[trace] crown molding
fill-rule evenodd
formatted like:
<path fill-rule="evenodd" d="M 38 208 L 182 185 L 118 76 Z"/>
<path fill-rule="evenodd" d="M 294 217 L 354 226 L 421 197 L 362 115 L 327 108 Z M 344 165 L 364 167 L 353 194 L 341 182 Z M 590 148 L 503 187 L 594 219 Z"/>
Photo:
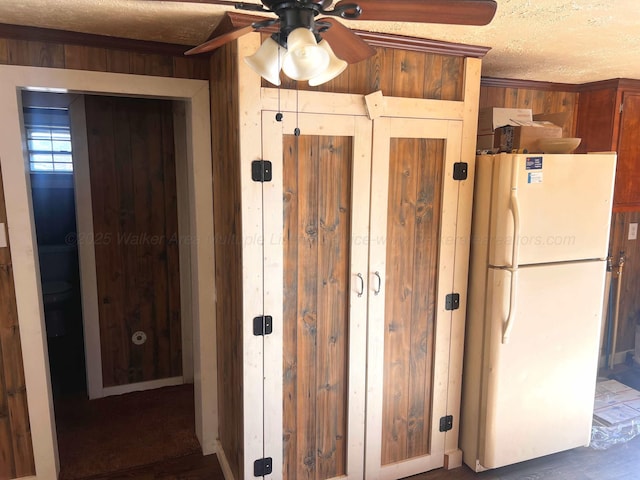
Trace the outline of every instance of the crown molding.
<path fill-rule="evenodd" d="M 608 80 L 586 83 L 581 86 L 581 91 L 591 91 L 608 89 L 619 90 L 640 90 L 640 80 L 623 78 L 617 78 Z"/>
<path fill-rule="evenodd" d="M 514 79 L 489 77 L 481 77 L 481 87 L 490 87 L 539 90 L 550 91 L 572 92 L 576 93 L 608 89 L 619 90 L 640 90 L 640 80 L 623 78 L 618 78 L 592 82 L 581 84 L 573 84 Z"/>
<path fill-rule="evenodd" d="M 558 83 L 552 82 L 514 79 L 489 77 L 481 77 L 481 87 L 489 87 L 508 88 L 541 90 L 550 91 L 579 92 L 581 89 L 581 85 L 577 84 Z"/>
<path fill-rule="evenodd" d="M 446 55 L 479 58 L 483 58 L 492 48 L 488 47 L 462 44 L 405 36 L 393 34 L 353 30 L 353 32 L 372 46 L 430 53 Z"/>

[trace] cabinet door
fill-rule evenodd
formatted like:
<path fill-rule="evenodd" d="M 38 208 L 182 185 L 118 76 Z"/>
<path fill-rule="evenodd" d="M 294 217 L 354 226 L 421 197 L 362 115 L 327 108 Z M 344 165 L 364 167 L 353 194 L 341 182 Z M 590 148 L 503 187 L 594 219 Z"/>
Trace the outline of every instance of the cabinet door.
<path fill-rule="evenodd" d="M 273 478 L 323 480 L 336 478 L 363 479 L 364 457 L 364 418 L 365 408 L 367 239 L 369 211 L 369 185 L 371 162 L 371 122 L 363 117 L 356 117 L 286 113 L 282 122 L 275 121 L 275 112 L 265 112 L 263 116 L 263 157 L 273 162 L 273 181 L 264 184 L 265 311 L 274 317 L 273 334 L 264 338 L 265 372 L 265 456 L 273 459 Z M 300 136 L 293 135 L 296 127 L 300 128 Z"/>
<path fill-rule="evenodd" d="M 447 415 L 447 400 L 449 353 L 451 338 L 451 312 L 445 309 L 445 296 L 452 290 L 454 265 L 459 182 L 452 180 L 453 163 L 460 160 L 462 123 L 454 121 L 381 118 L 374 121 L 374 136 L 372 182 L 368 354 L 366 468 L 366 479 L 397 479 L 444 466 L 445 436 L 439 429 L 440 418 Z"/>
<path fill-rule="evenodd" d="M 623 98 L 623 105 L 618 146 L 618 159 L 614 199 L 614 209 L 621 210 L 637 209 L 640 205 L 640 192 L 637 186 L 640 181 L 640 163 L 638 159 L 640 152 L 640 95 L 626 93 Z"/>

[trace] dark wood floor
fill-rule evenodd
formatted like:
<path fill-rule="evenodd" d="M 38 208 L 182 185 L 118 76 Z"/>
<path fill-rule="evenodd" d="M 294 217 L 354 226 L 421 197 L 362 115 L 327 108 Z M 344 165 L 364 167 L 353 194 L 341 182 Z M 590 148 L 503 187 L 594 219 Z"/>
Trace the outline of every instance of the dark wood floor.
<path fill-rule="evenodd" d="M 613 446 L 607 450 L 600 451 L 589 448 L 581 448 L 491 471 L 476 474 L 465 466 L 450 471 L 438 470 L 411 477 L 411 480 L 636 480 L 640 479 L 640 436 L 627 443 Z M 224 480 L 222 472 L 215 456 L 190 455 L 145 467 L 141 467 L 123 472 L 91 477 L 91 480 L 137 479 L 148 480 Z"/>
<path fill-rule="evenodd" d="M 473 472 L 465 466 L 451 471 L 439 470 L 411 477 L 411 480 L 636 480 L 640 479 L 640 436 L 626 443 L 613 446 L 606 450 L 596 450 L 584 447 L 564 452 L 502 468 L 477 474 Z"/>
<path fill-rule="evenodd" d="M 473 472 L 465 466 L 447 471 L 442 469 L 414 476 L 409 480 L 640 480 L 640 436 L 627 442 L 613 446 L 606 450 L 596 450 L 592 448 L 581 448 L 478 474 Z M 87 477 L 81 480 L 133 479 L 150 480 L 224 480 L 223 474 L 215 455 L 204 457 L 198 454 L 193 454 L 145 466 L 118 472 Z M 631 374 L 630 369 L 617 369 L 615 374 Z M 640 370 L 636 377 L 627 379 L 637 381 L 640 387 Z M 626 382 L 624 378 L 618 379 Z"/>

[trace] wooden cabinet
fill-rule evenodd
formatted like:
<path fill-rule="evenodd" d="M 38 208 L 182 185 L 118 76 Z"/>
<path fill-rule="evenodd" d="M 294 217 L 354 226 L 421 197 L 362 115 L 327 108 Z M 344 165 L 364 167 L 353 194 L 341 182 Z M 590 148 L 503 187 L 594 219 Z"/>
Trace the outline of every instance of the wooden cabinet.
<path fill-rule="evenodd" d="M 214 149 L 221 163 L 214 166 L 217 283 L 220 444 L 217 454 L 228 477 L 240 480 L 263 476 L 280 479 L 398 479 L 443 466 L 461 466 L 458 435 L 475 138 L 480 67 L 479 59 L 464 59 L 464 100 L 430 100 L 384 96 L 381 92 L 365 95 L 261 88 L 259 78 L 245 67 L 242 58 L 258 47 L 257 37 L 245 36 L 226 54 L 238 60 L 220 88 L 238 85 L 237 104 L 226 104 L 222 90 L 219 103 L 213 103 L 214 130 L 237 120 L 237 151 L 214 135 Z M 254 181 L 260 177 L 260 161 L 268 161 L 269 181 Z M 466 161 L 468 176 L 456 181 L 453 177 Z M 268 321 L 269 335 L 259 334 Z"/>
<path fill-rule="evenodd" d="M 635 80 L 617 79 L 582 86 L 579 100 L 576 136 L 581 137 L 582 142 L 578 150 L 579 153 L 598 151 L 616 151 L 618 155 L 614 201 L 614 212 L 640 210 L 640 191 L 637 187 L 640 177 L 640 81 Z"/>
<path fill-rule="evenodd" d="M 282 364 L 282 375 L 273 375 L 265 385 L 265 397 L 271 399 L 269 430 L 265 430 L 265 450 L 272 459 L 276 479 L 400 478 L 444 466 L 446 431 L 440 429 L 440 419 L 450 414 L 451 405 L 446 386 L 449 381 L 449 358 L 454 311 L 447 309 L 445 292 L 453 293 L 456 284 L 463 296 L 467 279 L 457 277 L 454 264 L 468 260 L 456 250 L 457 229 L 466 230 L 469 204 L 458 208 L 459 181 L 453 179 L 454 163 L 461 161 L 462 125 L 461 120 L 393 118 L 301 113 L 276 122 L 275 112 L 263 111 L 263 153 L 272 160 L 272 176 L 277 188 L 266 190 L 262 203 L 283 216 L 265 225 L 265 262 L 274 261 L 265 293 L 283 300 L 272 316 L 282 320 L 278 341 L 266 338 L 264 356 L 269 365 Z M 297 126 L 300 136 L 292 134 Z"/>

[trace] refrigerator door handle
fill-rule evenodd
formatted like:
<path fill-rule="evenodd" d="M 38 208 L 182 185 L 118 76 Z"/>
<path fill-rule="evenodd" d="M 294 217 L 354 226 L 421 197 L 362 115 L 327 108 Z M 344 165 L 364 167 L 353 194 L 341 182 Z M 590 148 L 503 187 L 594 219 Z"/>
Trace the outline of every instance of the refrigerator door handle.
<path fill-rule="evenodd" d="M 517 269 L 519 265 L 520 234 L 521 228 L 520 210 L 517 185 L 518 168 L 519 162 L 515 161 L 512 170 L 510 204 L 510 208 L 513 218 L 513 236 L 511 269 Z"/>
<path fill-rule="evenodd" d="M 517 309 L 517 303 L 518 271 L 517 269 L 508 269 L 511 277 L 510 285 L 509 306 L 509 310 L 506 322 L 503 329 L 502 344 L 507 344 L 512 330 Z"/>
<path fill-rule="evenodd" d="M 521 228 L 520 223 L 520 211 L 518 197 L 517 183 L 519 162 L 516 159 L 512 168 L 511 184 L 510 207 L 513 217 L 514 228 L 513 229 L 513 239 L 511 268 L 508 269 L 511 276 L 509 302 L 509 311 L 506 323 L 503 330 L 502 340 L 502 344 L 507 344 L 513 327 L 517 308 L 517 283 L 519 263 L 520 232 Z"/>

